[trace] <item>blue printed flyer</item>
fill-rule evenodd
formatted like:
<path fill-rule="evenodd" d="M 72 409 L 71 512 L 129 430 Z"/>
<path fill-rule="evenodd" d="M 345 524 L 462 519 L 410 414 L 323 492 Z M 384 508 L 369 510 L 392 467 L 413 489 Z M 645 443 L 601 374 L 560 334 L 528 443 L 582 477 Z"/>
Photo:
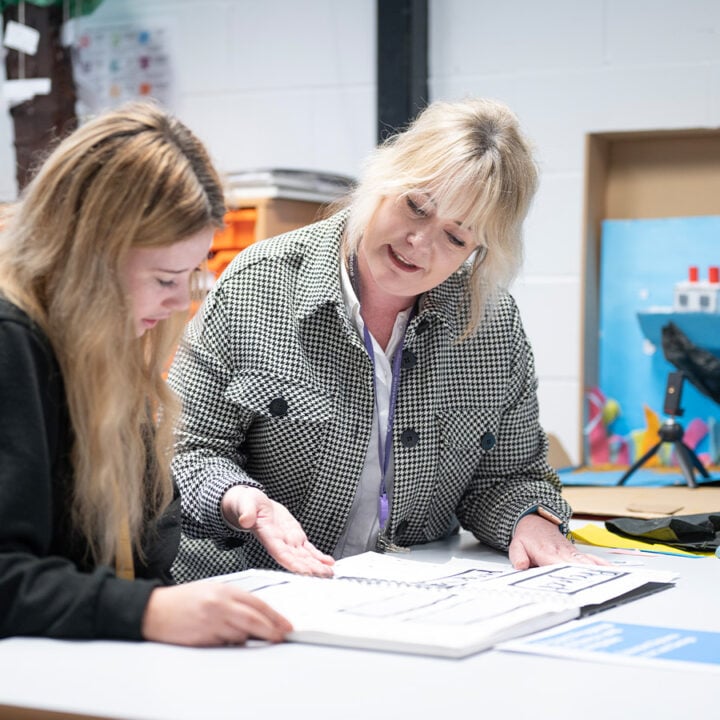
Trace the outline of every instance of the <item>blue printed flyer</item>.
<path fill-rule="evenodd" d="M 661 667 L 687 667 L 689 663 L 696 669 L 720 672 L 720 632 L 705 631 L 599 621 L 587 621 L 500 644 L 496 649 L 525 653 L 546 655 L 588 661 Z"/>

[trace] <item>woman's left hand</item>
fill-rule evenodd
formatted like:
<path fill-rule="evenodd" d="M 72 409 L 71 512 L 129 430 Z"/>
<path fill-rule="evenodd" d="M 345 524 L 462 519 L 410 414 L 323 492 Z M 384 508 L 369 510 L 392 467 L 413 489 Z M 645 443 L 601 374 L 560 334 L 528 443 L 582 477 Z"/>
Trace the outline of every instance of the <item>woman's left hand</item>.
<path fill-rule="evenodd" d="M 514 535 L 509 547 L 509 559 L 515 569 L 526 569 L 533 566 L 540 566 L 560 562 L 567 562 L 594 565 L 610 565 L 607 561 L 599 557 L 579 552 L 576 546 L 563 536 L 556 525 L 534 513 L 522 517 L 517 524 Z"/>

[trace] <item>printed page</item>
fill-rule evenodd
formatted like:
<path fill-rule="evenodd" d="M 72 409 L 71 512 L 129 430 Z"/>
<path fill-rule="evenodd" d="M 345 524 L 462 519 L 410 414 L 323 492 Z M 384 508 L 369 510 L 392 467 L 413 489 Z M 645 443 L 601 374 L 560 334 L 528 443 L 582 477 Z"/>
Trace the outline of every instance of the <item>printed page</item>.
<path fill-rule="evenodd" d="M 498 649 L 502 650 L 618 664 L 663 667 L 686 667 L 691 664 L 697 669 L 720 673 L 720 632 L 699 631 L 687 629 L 596 621 L 586 621 L 540 634 L 501 644 Z"/>
<path fill-rule="evenodd" d="M 538 601 L 551 599 L 569 606 L 578 607 L 600 604 L 651 583 L 673 583 L 678 577 L 671 573 L 635 568 L 565 563 L 519 571 L 506 564 L 454 558 L 445 563 L 426 563 L 386 554 L 369 552 L 343 559 L 336 564 L 335 576 L 339 578 L 360 578 L 379 579 L 449 590 L 477 592 L 482 589 L 511 590 Z"/>
<path fill-rule="evenodd" d="M 460 588 L 390 582 L 352 578 L 317 578 L 265 570 L 251 570 L 222 577 L 223 582 L 232 582 L 247 591 L 257 594 L 282 612 L 286 612 L 296 617 L 341 613 L 346 617 L 370 618 L 403 621 L 420 621 L 435 624 L 458 625 L 471 624 L 535 602 L 519 594 L 488 590 L 483 593 L 469 593 Z"/>
<path fill-rule="evenodd" d="M 606 603 L 642 588 L 674 583 L 677 578 L 676 574 L 637 568 L 563 563 L 508 573 L 489 579 L 484 586 L 494 589 L 505 589 L 524 594 L 537 600 L 552 598 L 568 605 L 582 608 Z"/>
<path fill-rule="evenodd" d="M 490 562 L 475 562 L 470 565 L 456 564 L 452 561 L 437 563 L 412 560 L 406 557 L 369 551 L 361 554 L 344 558 L 336 562 L 334 569 L 336 578 L 361 578 L 418 584 L 441 584 L 453 582 L 455 574 L 464 575 L 469 570 L 478 578 L 489 578 L 512 571 L 512 566 Z"/>

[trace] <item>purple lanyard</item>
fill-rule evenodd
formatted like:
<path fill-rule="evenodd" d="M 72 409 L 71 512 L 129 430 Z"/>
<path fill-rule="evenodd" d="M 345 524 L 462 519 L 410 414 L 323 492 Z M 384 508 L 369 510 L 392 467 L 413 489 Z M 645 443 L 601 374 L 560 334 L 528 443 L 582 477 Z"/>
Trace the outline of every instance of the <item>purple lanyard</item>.
<path fill-rule="evenodd" d="M 393 426 L 395 409 L 397 397 L 402 357 L 402 344 L 396 350 L 392 362 L 392 377 L 384 452 L 381 461 L 381 478 L 378 501 L 378 515 L 380 528 L 384 529 L 389 513 L 389 507 L 386 480 L 393 437 Z M 375 356 L 372 339 L 366 325 L 364 325 L 364 343 L 373 365 L 373 384 L 376 408 L 377 406 L 377 390 L 375 368 Z M 410 316 L 414 314 L 414 309 Z"/>

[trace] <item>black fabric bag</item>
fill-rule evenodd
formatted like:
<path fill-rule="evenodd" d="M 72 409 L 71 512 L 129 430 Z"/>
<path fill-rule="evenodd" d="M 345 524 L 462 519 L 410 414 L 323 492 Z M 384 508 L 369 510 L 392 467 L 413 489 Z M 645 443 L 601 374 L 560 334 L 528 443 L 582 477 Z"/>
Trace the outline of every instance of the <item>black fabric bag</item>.
<path fill-rule="evenodd" d="M 617 518 L 605 522 L 606 529 L 621 536 L 635 538 L 652 543 L 660 543 L 688 550 L 715 550 L 720 544 L 720 511 L 714 513 L 710 513 L 665 517 L 653 519 Z"/>

